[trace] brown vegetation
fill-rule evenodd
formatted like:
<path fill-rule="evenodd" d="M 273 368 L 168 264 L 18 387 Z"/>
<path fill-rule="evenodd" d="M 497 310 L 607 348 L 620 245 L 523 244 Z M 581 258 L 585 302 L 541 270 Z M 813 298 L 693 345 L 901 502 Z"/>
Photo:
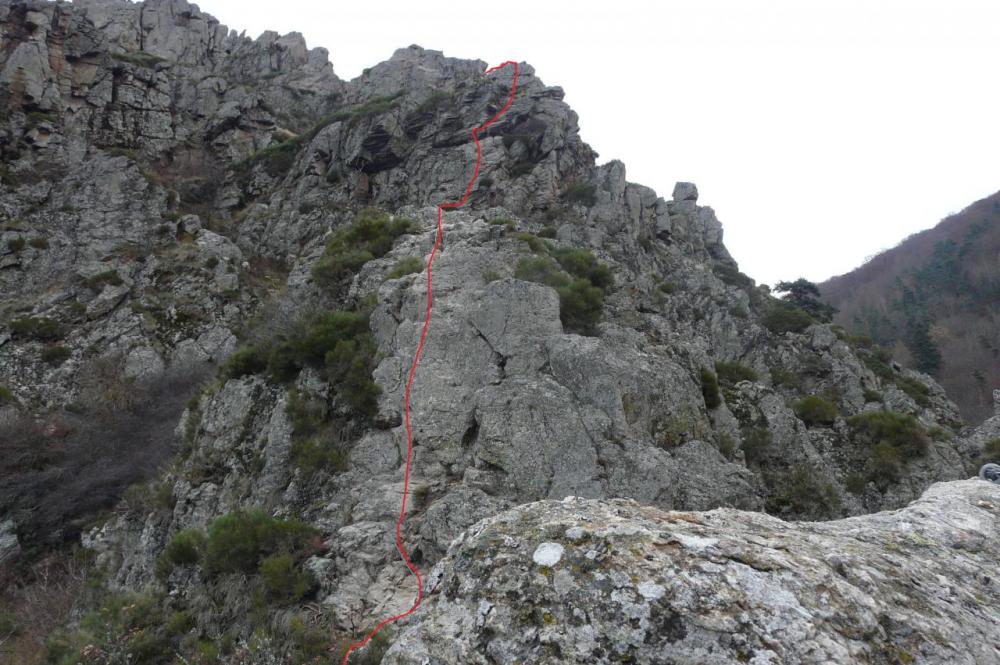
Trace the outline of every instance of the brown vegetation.
<path fill-rule="evenodd" d="M 43 653 L 46 640 L 50 634 L 65 623 L 90 574 L 91 566 L 79 550 L 49 553 L 30 565 L 0 569 L 0 663 L 39 663 Z"/>
<path fill-rule="evenodd" d="M 100 511 L 110 508 L 129 485 L 149 479 L 175 451 L 174 429 L 185 404 L 205 376 L 207 368 L 189 368 L 142 381 L 130 381 L 122 376 L 120 358 L 105 358 L 93 362 L 84 370 L 82 398 L 69 410 L 36 418 L 12 412 L 0 418 L 0 440 L 3 444 L 0 459 L 0 514 L 9 514 L 15 520 L 22 545 L 32 551 L 73 540 L 87 521 Z"/>
<path fill-rule="evenodd" d="M 992 389 L 1000 386 L 1000 274 L 995 258 L 1000 254 L 1000 193 L 979 201 L 930 229 L 910 236 L 893 249 L 881 253 L 856 270 L 823 283 L 820 288 L 825 299 L 840 310 L 834 320 L 857 334 L 866 335 L 890 350 L 899 361 L 932 374 L 943 385 L 969 422 L 976 423 L 992 414 Z"/>

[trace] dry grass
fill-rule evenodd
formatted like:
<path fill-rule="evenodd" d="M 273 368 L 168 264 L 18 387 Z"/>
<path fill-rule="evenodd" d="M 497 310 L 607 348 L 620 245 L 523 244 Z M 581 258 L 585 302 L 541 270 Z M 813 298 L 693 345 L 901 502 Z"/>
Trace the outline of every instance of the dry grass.
<path fill-rule="evenodd" d="M 53 631 L 65 624 L 76 600 L 81 594 L 92 568 L 85 558 L 78 552 L 63 551 L 50 553 L 32 565 L 14 569 L 0 569 L 0 663 L 14 663 L 28 665 L 41 662 L 45 640 Z"/>

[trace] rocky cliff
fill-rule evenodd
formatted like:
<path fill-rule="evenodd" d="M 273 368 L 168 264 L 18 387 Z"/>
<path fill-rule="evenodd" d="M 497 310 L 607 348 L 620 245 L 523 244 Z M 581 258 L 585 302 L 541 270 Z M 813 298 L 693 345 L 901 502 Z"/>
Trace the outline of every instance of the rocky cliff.
<path fill-rule="evenodd" d="M 667 512 L 624 500 L 605 501 L 574 498 L 524 505 L 479 523 L 460 537 L 431 575 L 429 600 L 417 619 L 402 632 L 382 661 L 386 664 L 531 662 L 536 663 L 924 663 L 987 664 L 1000 658 L 996 640 L 1000 609 L 993 600 L 1000 487 L 977 479 L 933 485 L 921 499 L 902 510 L 822 523 L 788 523 L 762 514 L 719 509 L 705 513 Z"/>
<path fill-rule="evenodd" d="M 495 113 L 510 89 L 509 71 L 483 77 L 484 65 L 409 46 L 349 83 L 337 79 L 323 49 L 308 50 L 299 35 L 238 36 L 183 0 L 90 0 L 67 3 L 0 1 L 0 83 L 4 84 L 2 215 L 0 380 L 7 455 L 0 513 L 10 554 L 82 538 L 107 575 L 108 592 L 132 601 L 50 644 L 50 653 L 135 651 L 135 629 L 156 642 L 153 653 L 210 651 L 233 662 L 276 648 L 286 661 L 303 661 L 410 603 L 415 590 L 393 554 L 391 526 L 399 509 L 403 478 L 402 391 L 423 316 L 427 282 L 420 274 L 434 241 L 435 204 L 459 198 L 471 173 L 474 151 L 467 131 Z M 722 226 L 691 184 L 678 183 L 671 201 L 627 180 L 621 162 L 598 165 L 559 89 L 547 86 L 523 64 L 512 108 L 481 138 L 484 164 L 467 208 L 445 214 L 444 242 L 434 266 L 434 320 L 413 386 L 414 460 L 404 538 L 418 568 L 430 571 L 465 528 L 527 502 L 577 496 L 593 499 L 629 498 L 659 510 L 762 509 L 788 519 L 827 519 L 904 506 L 934 481 L 967 477 L 981 450 L 964 435 L 958 410 L 929 377 L 900 367 L 857 338 L 776 301 L 740 271 L 722 243 Z M 141 622 L 122 608 L 153 607 Z M 116 504 L 96 528 L 87 520 Z"/>

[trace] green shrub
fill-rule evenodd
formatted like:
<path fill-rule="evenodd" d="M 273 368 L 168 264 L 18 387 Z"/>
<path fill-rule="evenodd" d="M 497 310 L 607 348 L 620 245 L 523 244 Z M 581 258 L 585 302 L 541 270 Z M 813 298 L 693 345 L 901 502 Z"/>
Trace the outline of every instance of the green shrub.
<path fill-rule="evenodd" d="M 289 605 L 298 602 L 308 595 L 315 586 L 315 580 L 309 571 L 300 569 L 290 554 L 277 554 L 265 558 L 260 562 L 259 571 L 264 591 L 269 601 L 278 605 Z"/>
<path fill-rule="evenodd" d="M 122 494 L 122 499 L 131 511 L 144 516 L 154 512 L 159 513 L 167 513 L 173 510 L 175 503 L 173 492 L 173 484 L 167 481 L 160 481 L 153 480 L 144 482 L 138 482 L 128 487 Z"/>
<path fill-rule="evenodd" d="M 570 281 L 569 277 L 561 271 L 559 265 L 547 257 L 527 257 L 519 260 L 515 270 L 515 278 L 542 284 L 558 289 L 569 285 Z"/>
<path fill-rule="evenodd" d="M 371 366 L 377 349 L 369 324 L 369 313 L 365 311 L 334 311 L 316 318 L 307 325 L 302 336 L 299 351 L 304 363 L 318 367 L 326 367 L 331 383 L 340 388 L 358 387 L 370 381 Z M 356 406 L 367 403 L 365 399 L 361 399 Z"/>
<path fill-rule="evenodd" d="M 7 386 L 0 384 L 0 406 L 16 403 L 16 399 L 13 393 Z"/>
<path fill-rule="evenodd" d="M 389 629 L 383 629 L 372 638 L 366 647 L 351 653 L 351 665 L 381 665 L 387 652 L 391 645 L 392 641 L 390 634 Z"/>
<path fill-rule="evenodd" d="M 404 95 L 404 91 L 399 91 L 393 94 L 374 97 L 355 108 L 350 112 L 349 125 L 353 126 L 362 120 L 374 116 L 383 114 L 399 106 L 402 100 L 400 98 Z M 436 104 L 441 102 L 433 102 Z"/>
<path fill-rule="evenodd" d="M 565 193 L 565 199 L 570 202 L 582 204 L 588 207 L 594 206 L 597 201 L 596 190 L 596 185 L 588 183 L 578 183 L 571 186 Z"/>
<path fill-rule="evenodd" d="M 598 261 L 590 251 L 575 248 L 561 247 L 552 250 L 551 254 L 563 269 L 574 277 L 586 279 L 595 287 L 606 290 L 613 285 L 613 276 L 609 268 Z"/>
<path fill-rule="evenodd" d="M 901 376 L 896 378 L 895 382 L 897 386 L 917 403 L 920 407 L 928 407 L 930 404 L 930 388 L 918 380 L 908 377 Z"/>
<path fill-rule="evenodd" d="M 735 444 L 731 436 L 724 434 L 719 436 L 717 442 L 720 453 L 727 459 L 732 459 L 735 449 Z"/>
<path fill-rule="evenodd" d="M 844 485 L 848 492 L 855 494 L 860 494 L 864 492 L 868 482 L 868 474 L 855 472 L 848 475 L 845 479 Z"/>
<path fill-rule="evenodd" d="M 49 346 L 42 350 L 40 355 L 42 361 L 50 365 L 55 366 L 61 365 L 70 357 L 72 353 L 69 347 L 62 345 Z"/>
<path fill-rule="evenodd" d="M 730 315 L 736 318 L 745 319 L 749 317 L 749 311 L 742 306 L 734 305 L 728 309 Z"/>
<path fill-rule="evenodd" d="M 842 507 L 842 500 L 834 485 L 820 476 L 810 467 L 802 465 L 794 467 L 789 472 L 771 475 L 769 484 L 777 490 L 766 500 L 766 508 L 768 512 L 779 515 L 812 518 L 825 518 L 838 516 Z"/>
<path fill-rule="evenodd" d="M 514 235 L 516 240 L 526 243 L 531 251 L 537 253 L 543 253 L 546 249 L 543 241 L 533 234 L 526 232 L 519 232 Z"/>
<path fill-rule="evenodd" d="M 872 352 L 858 352 L 858 356 L 866 366 L 877 376 L 884 381 L 889 381 L 893 380 L 894 373 L 892 369 L 888 364 L 892 357 L 883 349 L 877 348 Z"/>
<path fill-rule="evenodd" d="M 142 51 L 129 53 L 110 53 L 111 58 L 116 60 L 143 68 L 152 69 L 160 62 L 164 62 L 164 58 Z"/>
<path fill-rule="evenodd" d="M 814 322 L 809 314 L 795 306 L 784 303 L 775 303 L 766 314 L 763 321 L 765 327 L 775 334 L 782 334 L 790 332 L 799 333 L 803 331 Z"/>
<path fill-rule="evenodd" d="M 327 408 L 323 401 L 311 397 L 306 393 L 297 389 L 290 389 L 286 406 L 286 414 L 291 425 L 293 436 L 301 438 L 315 435 L 326 425 Z"/>
<path fill-rule="evenodd" d="M 902 468 L 902 461 L 899 450 L 886 441 L 880 441 L 872 447 L 865 469 L 868 480 L 873 481 L 879 488 L 884 489 L 890 484 L 896 482 L 900 479 Z"/>
<path fill-rule="evenodd" d="M 191 631 L 197 625 L 195 617 L 189 612 L 185 611 L 177 611 L 170 616 L 164 626 L 165 633 L 171 637 L 184 635 Z"/>
<path fill-rule="evenodd" d="M 334 649 L 331 640 L 331 636 L 325 625 L 313 626 L 299 616 L 295 616 L 288 623 L 288 630 L 287 634 L 290 639 L 290 660 L 295 663 L 323 663 L 325 659 L 329 658 Z M 352 653 L 351 665 L 360 665 L 360 661 L 356 660 Z"/>
<path fill-rule="evenodd" d="M 155 563 L 155 570 L 157 578 L 165 581 L 176 566 L 190 566 L 198 564 L 201 560 L 205 546 L 205 535 L 198 529 L 188 529 L 175 534 L 158 557 Z"/>
<path fill-rule="evenodd" d="M 123 280 L 116 270 L 108 270 L 90 277 L 84 280 L 84 284 L 89 288 L 99 291 L 103 289 L 105 285 L 112 285 L 117 286 L 123 284 Z"/>
<path fill-rule="evenodd" d="M 291 443 L 290 456 L 294 465 L 308 474 L 320 471 L 331 472 L 341 472 L 347 469 L 347 455 L 335 444 L 321 437 L 296 439 Z"/>
<path fill-rule="evenodd" d="M 786 387 L 798 390 L 801 386 L 801 377 L 797 373 L 783 369 L 785 368 L 775 367 L 777 368 L 771 368 L 770 373 L 773 385 L 777 387 Z"/>
<path fill-rule="evenodd" d="M 520 158 L 510 166 L 509 171 L 511 177 L 516 178 L 531 173 L 536 165 L 530 158 Z"/>
<path fill-rule="evenodd" d="M 672 282 L 668 281 L 664 281 L 659 284 L 657 288 L 661 292 L 665 294 L 672 294 L 677 291 L 677 286 Z"/>
<path fill-rule="evenodd" d="M 234 379 L 249 375 L 262 373 L 267 368 L 267 357 L 259 348 L 252 346 L 243 346 L 230 355 L 223 364 L 220 371 L 223 377 L 227 379 Z"/>
<path fill-rule="evenodd" d="M 205 536 L 200 530 L 190 529 L 177 533 L 171 540 L 163 551 L 163 556 L 172 563 L 180 566 L 197 564 L 200 560 L 205 544 Z"/>
<path fill-rule="evenodd" d="M 538 237 L 542 238 L 551 239 L 555 239 L 557 236 L 557 229 L 552 226 L 546 226 L 538 233 Z"/>
<path fill-rule="evenodd" d="M 872 349 L 875 345 L 874 340 L 870 337 L 866 335 L 848 335 L 842 339 L 852 346 L 864 349 Z"/>
<path fill-rule="evenodd" d="M 47 123 L 57 125 L 59 120 L 58 116 L 56 114 L 42 111 L 32 111 L 26 114 L 26 126 L 29 128 L 33 128 L 43 123 Z"/>
<path fill-rule="evenodd" d="M 881 442 L 889 444 L 901 454 L 908 458 L 926 454 L 929 442 L 927 434 L 922 425 L 911 415 L 888 411 L 879 411 L 855 415 L 848 419 L 848 423 L 856 434 L 866 439 L 873 446 Z"/>
<path fill-rule="evenodd" d="M 305 142 L 302 137 L 297 136 L 286 140 L 270 145 L 255 153 L 245 160 L 235 165 L 234 169 L 241 174 L 247 173 L 255 166 L 260 164 L 266 173 L 272 177 L 277 178 L 282 176 L 288 172 L 294 164 L 297 155 Z"/>
<path fill-rule="evenodd" d="M 836 405 L 828 400 L 816 395 L 811 395 L 795 402 L 793 409 L 796 414 L 808 427 L 819 426 L 829 426 L 834 423 L 839 412 Z"/>
<path fill-rule="evenodd" d="M 413 507 L 418 510 L 426 508 L 430 501 L 432 489 L 432 485 L 424 483 L 415 487 L 411 492 Z"/>
<path fill-rule="evenodd" d="M 132 663 L 148 665 L 166 665 L 173 662 L 172 655 L 178 644 L 174 644 L 164 630 L 166 619 L 161 608 L 162 599 L 153 595 L 115 594 L 103 599 L 96 609 L 83 613 L 74 632 L 58 631 L 46 640 L 45 652 L 41 661 L 53 665 L 76 665 L 81 662 L 104 663 Z"/>
<path fill-rule="evenodd" d="M 283 140 L 279 136 L 277 142 L 257 152 L 233 166 L 233 170 L 243 183 L 250 172 L 259 164 L 272 177 L 281 177 L 291 169 L 300 150 L 314 139 L 322 129 L 336 122 L 348 121 L 348 126 L 353 126 L 362 119 L 389 110 L 399 104 L 398 98 L 404 93 L 400 92 L 390 96 L 376 97 L 352 110 L 343 110 L 324 117 L 310 129 L 299 135 L 293 135 Z M 326 176 L 331 179 L 329 172 Z"/>
<path fill-rule="evenodd" d="M 26 244 L 26 240 L 21 237 L 16 237 L 9 240 L 7 244 L 8 250 L 13 253 L 19 253 L 25 248 Z"/>
<path fill-rule="evenodd" d="M 487 270 L 482 273 L 483 280 L 488 283 L 501 279 L 501 275 L 497 271 L 491 270 Z"/>
<path fill-rule="evenodd" d="M 756 427 L 744 433 L 741 448 L 743 450 L 747 463 L 758 464 L 766 457 L 773 441 L 773 436 L 770 430 L 765 427 Z"/>
<path fill-rule="evenodd" d="M 733 386 L 741 381 L 756 381 L 757 377 L 756 372 L 752 369 L 738 362 L 719 361 L 715 363 L 715 370 L 719 381 L 722 385 Z"/>
<path fill-rule="evenodd" d="M 42 237 L 37 237 L 30 239 L 28 244 L 35 249 L 44 250 L 49 248 L 49 242 L 46 238 Z"/>
<path fill-rule="evenodd" d="M 585 335 L 596 335 L 596 327 L 603 315 L 603 307 L 604 293 L 600 288 L 593 286 L 587 279 L 576 279 L 569 285 L 558 289 L 560 300 L 560 317 L 565 329 Z"/>
<path fill-rule="evenodd" d="M 28 317 L 16 319 L 10 322 L 11 331 L 17 336 L 29 338 L 41 341 L 56 341 L 62 339 L 66 332 L 64 327 L 55 319 L 44 317 Z"/>
<path fill-rule="evenodd" d="M 984 444 L 983 449 L 978 458 L 976 471 L 978 472 L 978 468 L 987 463 L 1000 463 L 1000 438 L 995 438 Z"/>
<path fill-rule="evenodd" d="M 423 264 L 420 258 L 414 257 L 409 257 L 400 260 L 388 274 L 386 279 L 397 279 L 409 274 L 420 273 L 423 269 Z"/>
<path fill-rule="evenodd" d="M 556 288 L 560 298 L 561 319 L 567 330 L 586 335 L 596 334 L 596 327 L 602 318 L 605 289 L 612 284 L 612 276 L 607 267 L 599 263 L 588 251 L 562 248 L 552 250 L 557 262 L 545 256 L 521 258 L 515 269 L 516 278 L 543 284 Z M 577 278 L 572 280 L 561 268 Z"/>
<path fill-rule="evenodd" d="M 880 403 L 884 402 L 884 396 L 880 392 L 868 389 L 863 389 L 863 395 L 866 402 L 875 402 Z"/>
<path fill-rule="evenodd" d="M 452 97 L 447 93 L 436 89 L 428 98 L 423 101 L 413 110 L 412 115 L 423 115 L 432 112 Z M 482 176 L 479 180 L 479 184 L 484 187 L 488 187 L 493 184 L 493 178 L 486 176 Z"/>
<path fill-rule="evenodd" d="M 713 273 L 721 280 L 728 285 L 737 287 L 741 289 L 749 291 L 755 288 L 755 281 L 751 278 L 738 270 L 736 267 L 726 263 L 717 263 L 712 266 Z"/>
<path fill-rule="evenodd" d="M 416 226 L 407 219 L 392 219 L 387 215 L 370 209 L 362 212 L 353 224 L 334 233 L 327 242 L 324 253 L 313 269 L 313 276 L 320 283 L 328 286 L 336 284 L 354 273 L 370 260 L 382 257 L 390 251 L 394 242 L 399 236 L 416 232 Z"/>
<path fill-rule="evenodd" d="M 720 406 L 722 402 L 721 399 L 718 382 L 716 375 L 707 368 L 702 368 L 700 375 L 701 390 L 706 406 L 710 409 L 714 409 Z"/>
<path fill-rule="evenodd" d="M 377 345 L 371 332 L 369 321 L 370 311 L 333 311 L 302 322 L 289 335 L 273 342 L 267 349 L 266 373 L 275 381 L 286 382 L 293 380 L 306 365 L 325 370 L 328 379 L 338 395 L 360 415 L 370 418 L 377 410 L 377 400 L 380 390 L 370 376 L 374 368 Z M 245 367 L 259 367 L 259 356 L 249 354 Z"/>
<path fill-rule="evenodd" d="M 946 441 L 954 439 L 954 433 L 950 430 L 940 426 L 935 425 L 927 430 L 927 434 L 932 440 L 941 441 Z"/>
<path fill-rule="evenodd" d="M 294 554 L 303 550 L 319 534 L 314 528 L 300 521 L 277 519 L 258 509 L 230 513 L 217 519 L 209 526 L 204 558 L 206 571 L 210 574 L 241 572 L 249 574 L 256 572 L 263 558 L 279 554 Z"/>

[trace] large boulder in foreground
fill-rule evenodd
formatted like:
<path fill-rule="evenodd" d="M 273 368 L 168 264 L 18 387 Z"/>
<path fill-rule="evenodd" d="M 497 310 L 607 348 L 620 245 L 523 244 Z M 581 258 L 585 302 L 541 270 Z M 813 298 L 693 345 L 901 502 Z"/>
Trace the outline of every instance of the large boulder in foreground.
<path fill-rule="evenodd" d="M 568 500 L 530 503 L 478 523 L 457 539 L 430 577 L 425 605 L 398 635 L 383 662 L 387 665 L 558 663 L 782 664 L 787 663 L 1000 663 L 1000 604 L 998 600 L 1000 487 L 977 479 L 936 484 L 905 509 L 823 523 L 788 523 L 764 514 L 724 509 L 696 513 L 663 511 L 626 500 Z"/>

